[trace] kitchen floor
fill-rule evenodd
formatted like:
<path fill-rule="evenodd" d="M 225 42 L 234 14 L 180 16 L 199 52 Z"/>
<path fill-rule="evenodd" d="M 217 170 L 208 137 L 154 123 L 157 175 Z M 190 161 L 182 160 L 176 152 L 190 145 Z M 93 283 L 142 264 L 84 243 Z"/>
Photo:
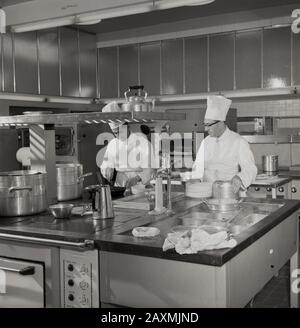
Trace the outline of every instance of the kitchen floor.
<path fill-rule="evenodd" d="M 290 290 L 290 273 L 289 262 L 287 262 L 282 268 L 279 272 L 278 276 L 271 279 L 265 286 L 254 298 L 246 307 L 261 308 L 286 308 L 290 307 L 290 302 L 289 298 Z"/>

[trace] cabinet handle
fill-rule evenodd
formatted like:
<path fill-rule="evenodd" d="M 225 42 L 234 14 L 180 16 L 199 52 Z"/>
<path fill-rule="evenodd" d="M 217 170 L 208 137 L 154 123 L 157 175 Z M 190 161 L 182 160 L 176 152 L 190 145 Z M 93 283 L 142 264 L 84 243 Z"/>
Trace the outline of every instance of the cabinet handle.
<path fill-rule="evenodd" d="M 29 267 L 25 267 L 21 269 L 20 270 L 6 267 L 0 267 L 1 270 L 6 271 L 15 272 L 20 274 L 21 275 L 34 275 L 35 271 L 35 267 L 33 266 L 27 266 Z"/>
<path fill-rule="evenodd" d="M 291 190 L 292 193 L 296 193 L 297 192 L 297 188 L 296 187 L 292 187 Z"/>

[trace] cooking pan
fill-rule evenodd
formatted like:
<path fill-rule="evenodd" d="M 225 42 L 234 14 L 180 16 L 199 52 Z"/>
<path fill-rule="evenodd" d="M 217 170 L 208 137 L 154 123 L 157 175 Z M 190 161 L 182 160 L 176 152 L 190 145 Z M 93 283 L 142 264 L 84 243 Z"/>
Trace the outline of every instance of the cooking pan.
<path fill-rule="evenodd" d="M 127 188 L 123 187 L 114 186 L 114 184 L 116 177 L 117 172 L 115 169 L 114 172 L 113 177 L 111 182 L 110 182 L 105 178 L 103 176 L 100 170 L 99 169 L 96 173 L 98 180 L 100 185 L 108 185 L 110 186 L 112 199 L 115 199 L 123 197 L 126 189 Z"/>

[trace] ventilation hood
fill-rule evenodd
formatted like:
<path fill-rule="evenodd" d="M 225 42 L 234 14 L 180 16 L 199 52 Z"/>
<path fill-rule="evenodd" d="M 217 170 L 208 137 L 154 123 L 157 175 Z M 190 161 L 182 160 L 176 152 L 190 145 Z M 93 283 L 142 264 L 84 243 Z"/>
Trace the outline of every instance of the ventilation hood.
<path fill-rule="evenodd" d="M 185 6 L 197 6 L 211 3 L 215 0 L 100 0 L 32 0 L 3 7 L 6 14 L 7 25 L 11 28 L 13 32 L 23 32 L 59 26 L 78 24 L 92 24 L 97 23 L 104 19 L 143 13 L 156 10 L 161 10 Z"/>

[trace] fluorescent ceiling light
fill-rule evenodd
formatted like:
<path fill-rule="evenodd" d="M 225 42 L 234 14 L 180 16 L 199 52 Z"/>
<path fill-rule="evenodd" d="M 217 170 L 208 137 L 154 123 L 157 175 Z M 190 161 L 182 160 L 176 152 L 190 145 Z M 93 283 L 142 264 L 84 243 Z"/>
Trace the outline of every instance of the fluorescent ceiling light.
<path fill-rule="evenodd" d="M 216 0 L 158 0 L 160 1 L 155 1 L 155 9 L 161 10 L 159 9 L 167 9 L 179 7 L 184 6 L 195 6 L 208 4 L 213 2 Z"/>
<path fill-rule="evenodd" d="M 101 22 L 101 19 L 88 20 L 84 20 L 76 18 L 76 24 L 79 25 L 90 25 L 97 24 Z"/>
<path fill-rule="evenodd" d="M 47 102 L 52 103 L 65 103 L 82 104 L 89 104 L 93 103 L 93 99 L 89 98 L 65 97 L 47 97 Z"/>
<path fill-rule="evenodd" d="M 44 29 L 57 27 L 62 26 L 71 25 L 75 23 L 75 16 L 69 16 L 62 18 L 45 20 L 36 22 L 17 25 L 11 26 L 11 31 L 17 33 L 21 32 L 25 32 Z"/>
<path fill-rule="evenodd" d="M 47 99 L 43 96 L 40 96 L 20 94 L 6 93 L 0 93 L 0 99 L 9 100 L 29 101 L 39 102 L 43 102 Z"/>

